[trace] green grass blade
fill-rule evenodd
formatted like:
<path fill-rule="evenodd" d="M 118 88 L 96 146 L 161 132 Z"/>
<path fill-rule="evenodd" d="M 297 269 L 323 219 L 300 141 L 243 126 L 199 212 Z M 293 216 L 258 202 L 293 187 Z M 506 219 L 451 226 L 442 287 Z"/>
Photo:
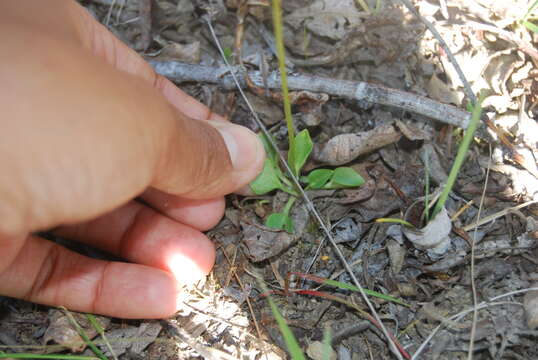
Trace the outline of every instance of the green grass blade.
<path fill-rule="evenodd" d="M 429 211 L 429 202 L 430 178 L 429 159 L 429 155 L 427 151 L 426 150 L 425 157 L 424 165 L 425 173 L 425 190 L 424 188 L 425 194 L 425 198 L 424 202 L 425 204 L 425 208 L 423 214 L 425 216 L 426 224 L 429 223 L 430 216 Z"/>
<path fill-rule="evenodd" d="M 458 151 L 446 183 L 440 196 L 434 207 L 431 217 L 433 219 L 442 209 L 455 182 L 461 167 L 463 163 L 467 152 L 479 123 L 482 111 L 481 103 L 482 101 L 482 97 L 473 107 L 471 119 L 467 129 L 466 130 L 462 141 L 458 149 Z"/>
<path fill-rule="evenodd" d="M 285 61 L 285 53 L 283 37 L 283 26 L 282 19 L 281 0 L 272 0 L 272 15 L 275 39 L 280 74 L 281 76 L 281 86 L 283 98 L 284 110 L 288 133 L 289 147 L 290 148 L 288 161 L 290 165 L 294 163 L 293 155 L 295 151 L 295 134 L 292 117 L 291 108 L 291 103 L 289 98 L 289 94 Z"/>
<path fill-rule="evenodd" d="M 526 28 L 535 33 L 538 34 L 538 26 L 533 23 L 528 21 L 524 21 L 523 24 Z"/>
<path fill-rule="evenodd" d="M 359 293 L 359 288 L 353 285 L 321 277 L 315 275 L 298 272 L 289 272 L 287 278 L 288 280 L 291 274 L 320 284 L 333 286 L 342 289 L 354 291 Z M 364 291 L 367 295 L 376 297 L 408 307 L 411 306 L 401 300 L 385 294 L 363 288 Z"/>
<path fill-rule="evenodd" d="M 395 223 L 403 225 L 411 228 L 415 228 L 415 226 L 409 222 L 406 221 L 402 219 L 394 218 L 379 218 L 375 220 L 375 222 L 380 223 Z"/>
<path fill-rule="evenodd" d="M 86 344 L 99 359 L 104 360 L 108 360 L 108 359 L 102 352 L 91 340 L 87 335 L 83 328 L 78 324 L 76 320 L 70 312 L 65 308 L 60 307 L 64 312 L 72 325 L 74 326 L 78 333 L 84 341 Z"/>
<path fill-rule="evenodd" d="M 106 345 L 110 353 L 115 360 L 117 360 L 117 357 L 108 339 L 105 334 L 105 330 L 101 325 L 97 319 L 93 314 L 86 314 L 86 317 L 91 324 L 95 329 L 97 332 L 101 337 L 103 341 Z"/>
<path fill-rule="evenodd" d="M 278 308 L 270 296 L 268 295 L 266 298 L 269 303 L 272 313 L 276 320 L 281 333 L 283 336 L 290 355 L 293 360 L 306 360 L 305 356 L 293 333 L 287 324 L 285 320 L 281 314 Z M 260 285 L 265 293 L 269 294 L 269 291 L 265 285 L 260 281 Z"/>
<path fill-rule="evenodd" d="M 366 289 L 362 288 L 367 295 L 376 297 L 381 299 L 399 304 L 405 306 L 409 307 L 409 305 L 401 300 L 388 295 L 371 290 Z M 323 284 L 334 286 L 343 289 L 351 290 L 352 291 L 359 292 L 359 290 L 356 286 L 349 284 L 330 279 L 326 279 Z"/>

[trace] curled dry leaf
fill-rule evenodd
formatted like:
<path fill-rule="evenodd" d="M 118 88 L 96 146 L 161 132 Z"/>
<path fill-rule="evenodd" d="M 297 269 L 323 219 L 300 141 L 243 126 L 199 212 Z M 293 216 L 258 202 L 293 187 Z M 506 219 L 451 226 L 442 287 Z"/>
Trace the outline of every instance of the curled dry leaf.
<path fill-rule="evenodd" d="M 243 223 L 242 225 L 243 241 L 247 247 L 248 251 L 248 255 L 253 262 L 260 262 L 280 253 L 292 245 L 296 239 L 295 236 L 284 231 L 280 231 L 269 229 L 264 229 L 264 227 Z"/>
<path fill-rule="evenodd" d="M 189 44 L 170 43 L 165 46 L 164 47 L 158 56 L 153 59 L 158 60 L 165 61 L 168 60 L 181 61 L 187 63 L 194 64 L 198 64 L 201 58 L 200 45 L 200 41 L 195 41 Z"/>
<path fill-rule="evenodd" d="M 321 151 L 314 153 L 314 159 L 322 163 L 334 166 L 345 164 L 364 154 L 370 153 L 387 145 L 397 142 L 402 136 L 400 132 L 391 124 L 378 125 L 374 130 L 351 134 L 344 134 L 338 135 L 329 140 L 323 147 Z"/>
<path fill-rule="evenodd" d="M 285 231 L 270 229 L 260 225 L 255 225 L 251 223 L 241 222 L 243 241 L 247 248 L 247 254 L 253 262 L 259 262 L 277 255 L 288 248 L 300 237 L 304 230 L 309 219 L 309 214 L 307 210 L 304 206 L 296 206 L 291 213 L 294 225 L 295 233 L 291 234 Z"/>
<path fill-rule="evenodd" d="M 50 310 L 48 315 L 49 319 L 49 325 L 47 328 L 43 337 L 43 343 L 47 344 L 51 342 L 64 346 L 74 352 L 80 352 L 87 346 L 80 336 L 68 317 L 63 311 L 53 309 Z M 85 332 L 87 336 L 91 339 L 97 335 L 97 331 L 87 319 L 85 315 L 83 314 L 71 312 L 71 314 Z M 106 329 L 110 323 L 110 319 L 99 316 L 95 316 L 102 328 Z"/>
<path fill-rule="evenodd" d="M 342 39 L 348 32 L 361 23 L 360 14 L 356 7 L 354 0 L 318 0 L 308 6 L 297 9 L 285 18 L 285 22 L 296 29 L 300 29 L 304 26 L 315 34 L 321 36 L 337 40 Z"/>
<path fill-rule="evenodd" d="M 326 351 L 325 346 L 322 342 L 318 341 L 314 341 L 308 345 L 306 352 L 309 357 L 314 360 L 323 360 L 327 359 L 332 360 L 337 360 L 337 355 L 333 348 L 329 346 L 328 357 L 326 357 Z"/>
<path fill-rule="evenodd" d="M 449 236 L 452 226 L 450 218 L 445 208 L 443 208 L 426 226 L 420 229 L 403 227 L 403 232 L 409 241 L 411 241 L 416 248 L 424 250 L 428 250 L 430 257 L 438 258 L 446 253 L 450 247 L 450 240 Z M 410 207 L 406 212 L 405 218 L 408 219 L 409 214 L 412 207 Z"/>

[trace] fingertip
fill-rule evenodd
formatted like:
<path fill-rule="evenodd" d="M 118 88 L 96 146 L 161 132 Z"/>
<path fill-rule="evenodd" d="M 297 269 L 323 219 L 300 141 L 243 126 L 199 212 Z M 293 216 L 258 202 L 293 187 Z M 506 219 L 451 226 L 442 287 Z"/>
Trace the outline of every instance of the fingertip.
<path fill-rule="evenodd" d="M 259 173 L 262 169 L 265 156 L 264 146 L 258 136 L 248 128 L 236 124 L 220 122 L 210 121 L 210 124 L 217 128 L 225 143 L 233 166 L 235 185 L 234 191 L 244 186 L 253 180 Z"/>
<path fill-rule="evenodd" d="M 171 273 L 158 269 L 149 266 L 119 263 L 111 263 L 108 268 L 100 296 L 93 308 L 93 312 L 105 315 L 131 319 L 155 319 L 169 317 L 177 311 L 177 302 L 180 297 L 181 287 Z"/>
<path fill-rule="evenodd" d="M 177 282 L 182 285 L 190 285 L 202 279 L 209 274 L 214 265 L 216 257 L 216 252 L 214 244 L 204 235 L 201 233 L 197 240 L 193 238 L 187 245 L 184 240 L 180 245 L 181 250 L 172 244 L 171 248 L 176 247 L 176 250 L 169 251 L 164 257 L 164 265 L 174 276 Z"/>

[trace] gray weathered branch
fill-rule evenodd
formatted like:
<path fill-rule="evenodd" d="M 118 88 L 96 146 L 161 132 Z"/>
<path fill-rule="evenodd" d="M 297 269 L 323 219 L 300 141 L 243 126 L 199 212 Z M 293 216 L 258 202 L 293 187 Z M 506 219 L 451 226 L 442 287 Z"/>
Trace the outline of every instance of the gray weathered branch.
<path fill-rule="evenodd" d="M 467 129 L 470 118 L 469 113 L 454 106 L 446 104 L 415 94 L 385 87 L 380 85 L 356 81 L 339 80 L 308 75 L 288 74 L 288 83 L 290 90 L 303 90 L 328 94 L 334 96 L 338 96 L 353 100 L 369 102 L 394 107 L 426 116 L 444 123 Z M 225 89 L 234 89 L 235 85 L 232 77 L 228 72 L 226 67 L 215 67 L 189 64 L 172 61 L 157 61 L 151 60 L 150 63 L 154 68 L 156 72 L 176 82 L 202 82 L 216 84 Z M 280 89 L 280 75 L 276 72 L 269 73 L 265 82 L 260 71 L 249 71 L 248 76 L 256 86 L 263 87 L 265 83 L 271 89 Z M 246 86 L 245 71 L 240 68 L 234 68 L 242 86 Z"/>

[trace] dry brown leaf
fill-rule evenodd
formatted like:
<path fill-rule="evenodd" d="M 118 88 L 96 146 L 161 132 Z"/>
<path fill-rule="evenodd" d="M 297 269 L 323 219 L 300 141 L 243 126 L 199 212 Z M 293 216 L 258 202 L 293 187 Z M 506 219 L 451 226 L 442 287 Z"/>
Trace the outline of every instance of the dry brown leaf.
<path fill-rule="evenodd" d="M 321 151 L 314 153 L 314 159 L 322 163 L 334 166 L 345 164 L 355 159 L 361 155 L 370 153 L 387 145 L 397 142 L 402 136 L 400 132 L 391 124 L 378 125 L 374 130 L 351 134 L 344 134 L 338 135 L 329 140 L 323 147 Z"/>
<path fill-rule="evenodd" d="M 360 14 L 356 7 L 354 0 L 317 0 L 309 6 L 297 9 L 285 18 L 286 23 L 297 29 L 301 28 L 304 25 L 308 29 L 317 35 L 330 38 L 334 40 L 340 40 L 349 32 L 360 23 Z"/>
<path fill-rule="evenodd" d="M 73 352 L 81 352 L 86 346 L 86 345 L 72 324 L 65 312 L 57 309 L 50 310 L 48 315 L 49 319 L 49 325 L 43 337 L 43 343 L 47 344 L 51 342 L 67 347 Z M 96 330 L 83 314 L 71 312 L 71 314 L 86 333 L 90 339 L 94 338 L 97 334 Z M 106 329 L 110 323 L 110 319 L 96 315 L 97 322 L 98 320 L 102 328 Z"/>

